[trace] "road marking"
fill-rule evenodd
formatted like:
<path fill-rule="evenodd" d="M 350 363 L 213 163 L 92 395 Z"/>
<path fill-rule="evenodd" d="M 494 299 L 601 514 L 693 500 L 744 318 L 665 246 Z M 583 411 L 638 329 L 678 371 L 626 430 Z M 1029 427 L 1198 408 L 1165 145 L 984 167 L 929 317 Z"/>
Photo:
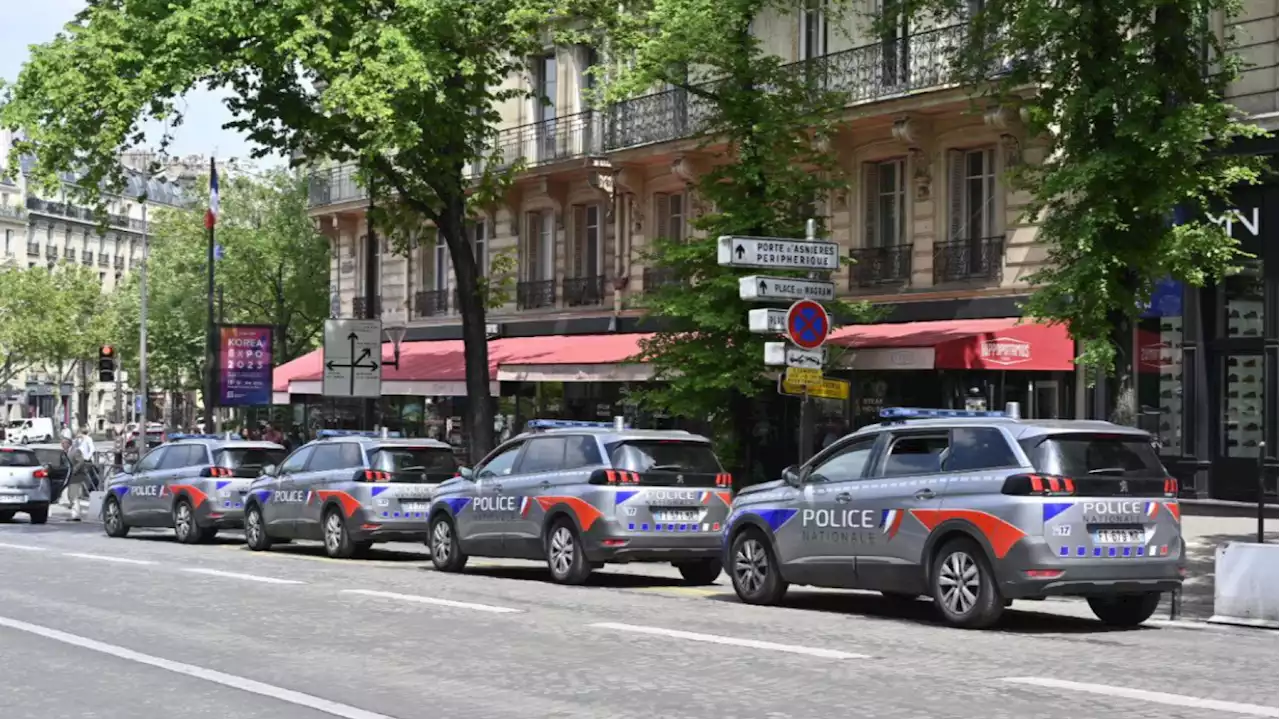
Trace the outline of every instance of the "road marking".
<path fill-rule="evenodd" d="M 594 623 L 591 627 L 667 637 L 718 644 L 751 648 L 833 659 L 848 659 L 869 658 L 868 655 L 825 649 L 783 644 L 757 640 L 727 637 L 654 627 L 617 623 Z"/>
<path fill-rule="evenodd" d="M 637 587 L 636 590 L 649 593 L 668 594 L 679 596 L 684 596 L 702 598 L 721 595 L 726 593 L 725 591 L 691 587 L 655 586 L 657 587 Z"/>
<path fill-rule="evenodd" d="M 346 719 L 395 719 L 388 716 L 331 701 L 311 695 L 267 684 L 246 678 L 137 652 L 129 649 L 57 630 L 0 616 L 0 626 L 6 627 L 126 660 L 158 668 L 292 704 L 309 708 Z"/>
<path fill-rule="evenodd" d="M 47 551 L 46 548 L 37 546 L 16 544 L 0 543 L 0 548 L 5 548 L 29 551 Z"/>
<path fill-rule="evenodd" d="M 64 553 L 63 556 L 85 559 L 140 565 L 152 565 L 157 563 L 149 560 L 141 560 L 115 556 L 80 553 Z"/>
<path fill-rule="evenodd" d="M 211 569 L 203 568 L 185 568 L 181 571 L 191 573 L 230 578 L 274 584 L 287 584 L 291 585 L 306 584 L 303 581 L 270 577 Z"/>
<path fill-rule="evenodd" d="M 1002 680 L 1008 682 L 1054 689 L 1071 690 L 1118 697 L 1159 704 L 1227 712 L 1262 717 L 1280 717 L 1280 710 L 1265 706 L 1198 698 L 1189 696 L 1135 689 L 1130 688 L 1035 677 L 1009 677 Z"/>
<path fill-rule="evenodd" d="M 521 613 L 522 610 L 507 607 L 450 600 L 391 592 L 372 590 L 358 589 L 354 590 L 342 590 L 342 594 L 351 594 L 400 600 L 418 603 L 458 608 L 494 613 Z"/>

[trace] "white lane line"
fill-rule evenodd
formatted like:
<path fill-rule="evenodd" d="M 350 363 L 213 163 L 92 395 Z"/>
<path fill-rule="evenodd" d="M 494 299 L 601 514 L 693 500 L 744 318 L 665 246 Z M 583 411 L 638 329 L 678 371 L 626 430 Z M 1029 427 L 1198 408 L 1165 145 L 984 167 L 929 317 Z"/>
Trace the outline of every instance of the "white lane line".
<path fill-rule="evenodd" d="M 341 593 L 400 600 L 418 603 L 494 613 L 521 613 L 523 610 L 499 606 L 458 601 L 429 597 L 374 590 L 357 589 L 353 590 L 341 590 Z"/>
<path fill-rule="evenodd" d="M 31 551 L 47 551 L 46 548 L 37 546 L 5 543 L 0 543 L 0 548 L 4 548 Z"/>
<path fill-rule="evenodd" d="M 781 644 L 766 641 L 719 636 L 663 628 L 617 623 L 594 623 L 591 627 L 659 636 L 733 646 L 744 647 L 833 659 L 851 659 L 870 658 L 867 655 L 827 649 Z"/>
<path fill-rule="evenodd" d="M 319 711 L 346 719 L 395 719 L 388 716 L 242 677 L 141 653 L 122 647 L 10 618 L 0 617 L 0 625 L 93 651 L 221 685 Z"/>
<path fill-rule="evenodd" d="M 234 572 L 203 568 L 183 568 L 182 571 L 190 573 L 221 577 L 238 579 L 273 584 L 278 584 L 293 585 L 306 584 L 303 581 L 270 577 Z"/>
<path fill-rule="evenodd" d="M 1265 706 L 1198 698 L 1189 696 L 1135 689 L 1130 688 L 1035 677 L 1006 677 L 1002 681 L 1038 687 L 1085 692 L 1173 706 L 1188 707 L 1262 717 L 1280 717 L 1280 709 Z"/>
<path fill-rule="evenodd" d="M 140 565 L 153 565 L 157 563 L 149 560 L 141 560 L 115 556 L 80 553 L 64 553 L 63 556 L 85 559 Z"/>

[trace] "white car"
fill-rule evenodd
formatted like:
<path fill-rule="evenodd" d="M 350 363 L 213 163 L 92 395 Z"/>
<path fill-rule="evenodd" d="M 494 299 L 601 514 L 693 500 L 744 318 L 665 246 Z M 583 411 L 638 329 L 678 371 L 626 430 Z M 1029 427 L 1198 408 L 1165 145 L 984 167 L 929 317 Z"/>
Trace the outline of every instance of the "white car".
<path fill-rule="evenodd" d="M 4 438 L 6 442 L 13 444 L 37 442 L 48 442 L 55 441 L 58 436 L 52 419 L 47 417 L 35 417 L 11 421 L 6 429 Z"/>

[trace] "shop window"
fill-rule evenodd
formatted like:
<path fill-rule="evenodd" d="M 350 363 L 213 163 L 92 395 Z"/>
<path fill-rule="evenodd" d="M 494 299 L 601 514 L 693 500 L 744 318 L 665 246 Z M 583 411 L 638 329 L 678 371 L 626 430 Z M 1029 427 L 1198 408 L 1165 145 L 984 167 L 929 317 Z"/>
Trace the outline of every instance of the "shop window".
<path fill-rule="evenodd" d="M 1256 259 L 1246 264 L 1239 273 L 1224 278 L 1222 286 L 1225 321 L 1223 325 L 1226 339 L 1262 338 L 1264 332 L 1264 283 L 1262 270 L 1260 264 Z"/>
<path fill-rule="evenodd" d="M 1139 321 L 1137 340 L 1138 397 L 1140 410 L 1138 426 L 1156 436 L 1160 442 L 1162 455 L 1180 455 L 1183 450 L 1183 411 L 1184 401 L 1183 376 L 1191 376 L 1183 365 L 1183 327 L 1182 304 L 1183 285 L 1173 280 L 1161 280 L 1153 292 L 1150 304 Z"/>
<path fill-rule="evenodd" d="M 1257 458 L 1263 437 L 1264 420 L 1263 413 L 1265 400 L 1264 381 L 1264 362 L 1261 354 L 1232 354 L 1226 356 L 1223 368 L 1222 441 L 1223 454 L 1227 457 L 1238 458 Z"/>

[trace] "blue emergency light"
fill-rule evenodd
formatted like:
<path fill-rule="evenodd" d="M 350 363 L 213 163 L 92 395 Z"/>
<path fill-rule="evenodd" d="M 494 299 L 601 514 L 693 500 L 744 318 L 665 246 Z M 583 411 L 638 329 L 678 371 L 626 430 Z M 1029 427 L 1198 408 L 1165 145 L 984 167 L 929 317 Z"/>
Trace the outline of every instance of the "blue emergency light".
<path fill-rule="evenodd" d="M 227 440 L 233 440 L 237 441 L 242 440 L 241 435 L 235 433 L 213 434 L 190 434 L 181 433 L 177 434 L 171 434 L 167 435 L 167 440 L 172 441 L 192 439 Z"/>
<path fill-rule="evenodd" d="M 580 428 L 613 429 L 616 425 L 611 422 L 582 421 L 549 419 L 534 419 L 526 422 L 526 431 L 535 431 L 564 428 Z M 630 425 L 624 425 L 624 429 L 629 429 Z"/>
<path fill-rule="evenodd" d="M 347 437 L 351 436 L 358 437 L 383 438 L 383 433 L 375 431 L 347 430 L 324 429 L 317 432 L 315 436 L 319 439 L 338 437 Z M 387 438 L 399 438 L 403 435 L 397 431 L 389 431 L 386 435 Z"/>
<path fill-rule="evenodd" d="M 885 407 L 880 412 L 880 418 L 887 420 L 898 420 L 936 418 L 1009 418 L 1009 415 L 1001 411 L 938 409 L 899 407 Z"/>

